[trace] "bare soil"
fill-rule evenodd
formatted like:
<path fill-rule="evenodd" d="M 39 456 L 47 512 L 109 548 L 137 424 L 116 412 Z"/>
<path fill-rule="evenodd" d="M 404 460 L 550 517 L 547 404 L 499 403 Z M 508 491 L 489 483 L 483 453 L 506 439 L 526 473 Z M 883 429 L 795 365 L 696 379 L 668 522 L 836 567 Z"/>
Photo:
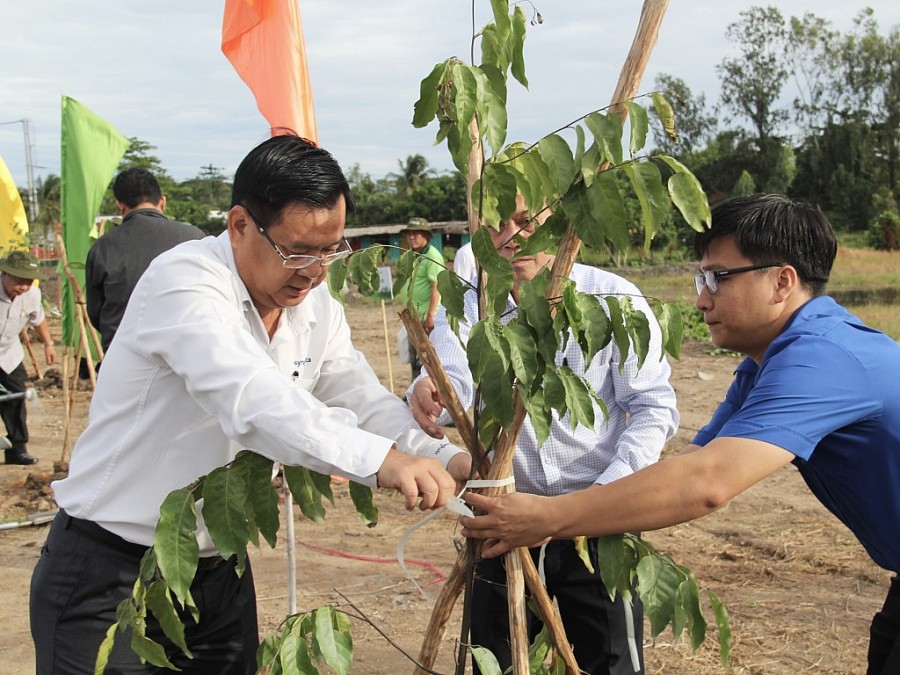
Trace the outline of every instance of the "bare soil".
<path fill-rule="evenodd" d="M 652 641 L 646 628 L 645 655 L 648 673 L 699 675 L 725 672 L 747 674 L 864 673 L 869 622 L 885 596 L 890 575 L 873 564 L 853 536 L 812 497 L 794 469 L 788 466 L 714 514 L 695 522 L 644 535 L 659 549 L 693 569 L 702 587 L 716 592 L 728 608 L 734 640 L 731 666 L 721 666 L 713 627 L 709 639 L 695 654 L 667 631 Z M 336 502 L 321 526 L 301 519 L 295 508 L 297 603 L 300 612 L 331 601 L 370 621 L 354 620 L 354 673 L 383 674 L 413 671 L 404 653 L 417 655 L 433 605 L 419 594 L 395 560 L 398 540 L 423 514 L 406 512 L 395 494 L 376 494 L 381 522 L 371 530 L 354 513 L 345 484 L 335 483 Z M 60 367 L 35 383 L 41 398 L 29 404 L 30 452 L 41 460 L 34 467 L 0 466 L 0 675 L 35 672 L 29 628 L 28 597 L 31 573 L 47 531 L 35 516 L 55 509 L 50 481 L 61 476 L 66 431 L 73 442 L 86 423 L 91 387 L 82 381 L 71 402 L 64 392 Z M 737 360 L 709 354 L 707 345 L 686 343 L 681 360 L 673 362 L 673 379 L 682 416 L 682 427 L 665 452 L 675 453 L 703 424 L 725 392 Z M 400 324 L 395 311 L 372 302 L 352 301 L 346 308 L 358 348 L 365 353 L 383 381 L 401 396 L 409 382 L 409 369 L 398 360 L 395 336 Z M 457 529 L 454 518 L 444 514 L 413 534 L 404 550 L 409 572 L 432 598 L 456 560 Z M 288 612 L 287 555 L 283 535 L 276 548 L 252 551 L 262 635 L 271 634 Z M 458 602 L 435 670 L 452 674 L 462 604 Z M 386 354 L 385 331 L 391 347 L 391 372 Z M 66 406 L 71 403 L 70 423 L 66 422 Z"/>

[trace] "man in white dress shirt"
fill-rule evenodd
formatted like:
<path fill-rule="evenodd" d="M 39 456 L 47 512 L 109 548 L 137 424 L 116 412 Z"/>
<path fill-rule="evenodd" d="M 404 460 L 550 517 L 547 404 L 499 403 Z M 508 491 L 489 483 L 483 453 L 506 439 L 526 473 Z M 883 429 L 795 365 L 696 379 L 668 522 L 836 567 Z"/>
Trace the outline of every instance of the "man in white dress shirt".
<path fill-rule="evenodd" d="M 567 418 L 552 417 L 549 439 L 540 446 L 529 417 L 522 426 L 513 460 L 516 491 L 544 495 L 558 495 L 617 480 L 657 461 L 666 441 L 673 436 L 679 421 L 667 360 L 660 360 L 661 334 L 650 309 L 633 283 L 603 270 L 576 264 L 570 275 L 578 291 L 601 296 L 627 297 L 650 318 L 651 337 L 650 354 L 639 371 L 634 353 L 624 359 L 613 342 L 598 353 L 586 369 L 579 345 L 572 339 L 556 354 L 557 365 L 566 365 L 587 380 L 609 409 L 608 420 L 595 402 L 596 430 L 580 426 L 573 430 Z M 550 542 L 543 553 L 547 590 L 557 601 L 566 632 L 581 670 L 592 675 L 643 673 L 642 606 L 636 593 L 633 605 L 624 602 L 621 595 L 612 602 L 597 572 L 587 570 L 571 539 Z M 491 649 L 504 670 L 511 665 L 505 580 L 501 559 L 479 561 L 476 568 L 472 605 L 472 643 Z M 512 262 L 514 286 L 503 320 L 514 317 L 518 300 L 518 286 L 552 265 L 553 257 L 545 253 L 516 258 L 519 248 L 516 238 L 527 238 L 550 214 L 546 209 L 532 218 L 520 194 L 514 215 L 491 235 L 499 254 Z M 441 310 L 430 338 L 464 407 L 473 405 L 474 387 L 464 348 L 447 323 L 445 310 Z M 413 383 L 407 397 L 421 426 L 437 437 L 444 436 L 438 424 L 449 421 L 432 381 L 425 375 Z M 467 321 L 460 324 L 460 337 L 465 343 L 478 314 L 477 294 L 471 289 L 464 298 Z M 540 622 L 534 619 L 529 629 L 531 639 L 540 631 Z M 596 538 L 587 541 L 595 561 Z M 537 561 L 539 548 L 531 550 Z"/>
<path fill-rule="evenodd" d="M 29 325 L 34 327 L 45 346 L 45 354 L 47 365 L 55 364 L 56 353 L 42 306 L 41 290 L 33 284 L 40 276 L 39 260 L 28 251 L 13 250 L 0 263 L 0 338 L 0 383 L 8 395 L 17 396 L 0 403 L 0 415 L 6 427 L 5 464 L 31 465 L 39 461 L 27 452 L 27 444 L 29 437 L 25 399 L 27 373 L 24 364 L 25 355 L 20 336 L 22 330 Z"/>
<path fill-rule="evenodd" d="M 54 522 L 32 580 L 31 617 L 38 674 L 91 673 L 99 644 L 115 618 L 116 605 L 131 592 L 142 554 L 152 543 L 160 505 L 168 493 L 231 461 L 245 447 L 276 461 L 402 492 L 408 508 L 440 507 L 455 491 L 454 475 L 464 476 L 471 462 L 466 452 L 423 434 L 402 402 L 382 387 L 362 355 L 354 349 L 343 310 L 323 284 L 328 266 L 350 254 L 344 235 L 345 215 L 354 206 L 347 181 L 331 154 L 296 136 L 275 136 L 253 149 L 236 171 L 225 233 L 180 245 L 156 258 L 137 285 L 106 358 L 91 405 L 90 422 L 74 448 L 68 478 L 53 484 L 60 514 Z M 202 523 L 197 534 L 201 559 L 191 590 L 200 610 L 200 623 L 186 622 L 187 645 L 195 657 L 189 660 L 176 648 L 166 650 L 175 665 L 190 673 L 254 673 L 258 641 L 254 586 L 249 564 L 240 578 L 235 573 L 236 558 L 221 559 Z M 127 640 L 117 640 L 109 661 L 110 670 L 123 673 L 158 672 L 132 654 Z M 148 616 L 148 635 L 155 634 Z"/>

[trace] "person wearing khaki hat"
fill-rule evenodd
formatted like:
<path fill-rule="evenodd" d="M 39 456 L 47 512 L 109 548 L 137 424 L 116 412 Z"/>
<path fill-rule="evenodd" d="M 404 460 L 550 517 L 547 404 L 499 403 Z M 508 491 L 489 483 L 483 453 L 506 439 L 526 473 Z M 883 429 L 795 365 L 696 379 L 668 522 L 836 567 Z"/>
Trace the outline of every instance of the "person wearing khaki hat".
<path fill-rule="evenodd" d="M 420 217 L 410 218 L 407 226 L 400 232 L 406 236 L 409 247 L 419 255 L 422 259 L 416 267 L 407 289 L 406 295 L 428 334 L 433 330 L 435 314 L 440 303 L 440 294 L 437 287 L 438 274 L 445 268 L 445 261 L 441 253 L 431 244 L 432 230 L 427 220 Z M 415 350 L 410 342 L 410 361 L 413 378 L 417 377 L 422 367 Z"/>
<path fill-rule="evenodd" d="M 34 285 L 34 281 L 42 276 L 37 258 L 26 250 L 13 250 L 0 261 L 0 352 L 0 385 L 10 394 L 24 394 L 26 377 L 23 347 L 20 338 L 21 331 L 28 325 L 33 326 L 44 344 L 47 366 L 56 362 L 56 353 L 42 306 L 40 289 Z M 5 449 L 5 464 L 29 465 L 38 460 L 27 452 L 28 435 L 25 396 L 0 401 L 0 416 L 6 426 L 7 434 L 5 439 L 10 447 Z"/>

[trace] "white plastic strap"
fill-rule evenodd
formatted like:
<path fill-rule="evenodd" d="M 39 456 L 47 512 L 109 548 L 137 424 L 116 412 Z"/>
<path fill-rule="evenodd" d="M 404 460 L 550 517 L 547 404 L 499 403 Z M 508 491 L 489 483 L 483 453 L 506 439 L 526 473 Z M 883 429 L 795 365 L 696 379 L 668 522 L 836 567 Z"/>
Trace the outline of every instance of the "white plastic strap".
<path fill-rule="evenodd" d="M 474 514 L 462 498 L 462 494 L 470 488 L 501 487 L 513 485 L 515 481 L 513 475 L 502 479 L 493 480 L 475 479 L 468 481 L 459 494 L 449 500 L 446 506 L 440 509 L 435 509 L 421 520 L 407 529 L 398 541 L 396 552 L 396 557 L 401 568 L 420 594 L 429 602 L 433 602 L 432 598 L 422 589 L 405 565 L 404 550 L 407 542 L 415 531 L 440 515 L 446 509 L 461 515 L 472 517 Z"/>

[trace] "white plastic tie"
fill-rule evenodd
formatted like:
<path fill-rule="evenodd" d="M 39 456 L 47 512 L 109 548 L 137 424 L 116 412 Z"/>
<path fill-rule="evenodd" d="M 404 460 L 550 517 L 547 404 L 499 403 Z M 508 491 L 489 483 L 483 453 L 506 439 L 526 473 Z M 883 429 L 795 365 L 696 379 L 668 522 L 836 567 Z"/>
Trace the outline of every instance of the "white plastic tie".
<path fill-rule="evenodd" d="M 404 552 L 406 544 L 414 532 L 447 510 L 451 511 L 459 515 L 473 517 L 474 513 L 461 497 L 469 488 L 502 487 L 514 485 L 515 481 L 513 475 L 508 477 L 494 480 L 478 479 L 469 480 L 457 496 L 452 497 L 444 507 L 434 510 L 419 521 L 408 528 L 399 539 L 396 550 L 396 557 L 401 569 L 417 590 L 428 602 L 433 603 L 432 599 L 424 589 L 417 582 L 406 566 Z"/>

